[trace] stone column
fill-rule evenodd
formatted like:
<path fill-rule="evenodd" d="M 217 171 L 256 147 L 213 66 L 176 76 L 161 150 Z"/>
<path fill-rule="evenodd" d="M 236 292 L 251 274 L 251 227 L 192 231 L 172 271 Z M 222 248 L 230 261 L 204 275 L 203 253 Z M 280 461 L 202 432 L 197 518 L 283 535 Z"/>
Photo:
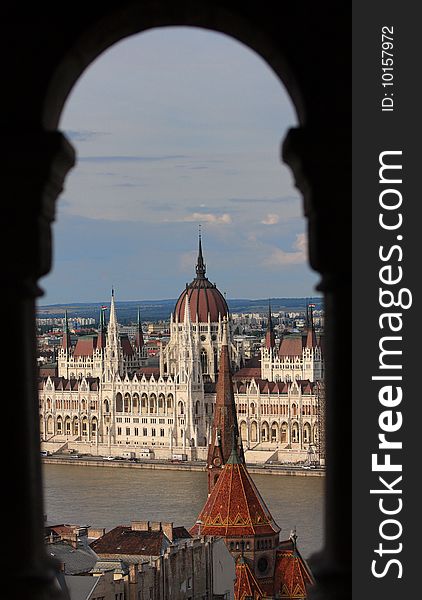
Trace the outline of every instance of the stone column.
<path fill-rule="evenodd" d="M 308 221 L 309 243 L 309 255 L 311 267 L 321 274 L 322 278 L 318 289 L 324 292 L 325 316 L 326 465 L 325 512 L 325 544 L 321 552 L 311 557 L 310 562 L 317 584 L 309 595 L 310 600 L 342 600 L 351 597 L 351 453 L 350 444 L 344 444 L 343 439 L 351 439 L 351 398 L 346 402 L 343 382 L 348 376 L 351 363 L 351 340 L 349 335 L 351 307 L 351 241 L 345 232 L 350 230 L 351 152 L 349 132 L 341 130 L 340 123 L 321 123 L 316 127 L 290 129 L 283 144 L 283 159 L 292 169 L 297 187 L 302 192 L 304 199 L 304 211 Z M 346 181 L 350 181 L 350 186 L 344 188 Z"/>
<path fill-rule="evenodd" d="M 40 437 L 36 358 L 35 301 L 42 293 L 37 283 L 39 278 L 50 271 L 52 256 L 51 226 L 55 213 L 55 202 L 62 189 L 65 176 L 74 163 L 74 151 L 61 132 L 12 131 L 2 136 L 4 176 L 2 180 L 3 201 L 2 206 L 4 229 L 2 236 L 3 248 L 3 310 L 2 333 L 17 369 L 15 380 L 15 396 L 19 401 L 19 440 L 11 428 L 4 428 L 4 447 L 13 448 L 13 476 L 8 478 L 3 511 L 4 516 L 3 533 L 9 555 L 20 558 L 9 563 L 8 577 L 19 597 L 35 599 L 60 597 L 53 581 L 59 568 L 46 554 L 44 544 L 44 514 L 40 451 Z M 15 419 L 16 407 L 14 403 L 4 403 L 2 419 L 7 423 Z"/>

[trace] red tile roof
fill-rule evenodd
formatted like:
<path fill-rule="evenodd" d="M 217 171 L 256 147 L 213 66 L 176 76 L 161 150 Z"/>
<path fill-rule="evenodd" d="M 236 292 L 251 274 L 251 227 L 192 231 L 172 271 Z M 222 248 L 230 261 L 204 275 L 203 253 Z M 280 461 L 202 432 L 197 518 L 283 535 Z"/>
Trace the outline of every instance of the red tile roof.
<path fill-rule="evenodd" d="M 202 522 L 201 529 L 201 535 L 216 535 L 226 537 L 248 535 L 268 535 L 278 533 L 280 529 L 273 519 L 255 484 L 249 474 L 244 463 L 239 460 L 236 454 L 232 453 L 231 457 L 224 467 L 198 518 Z M 189 531 L 195 534 L 199 531 L 197 523 Z"/>
<path fill-rule="evenodd" d="M 152 531 L 134 530 L 129 526 L 117 526 L 90 544 L 91 548 L 99 555 L 117 555 L 158 556 L 161 554 L 165 540 L 163 531 Z"/>
<path fill-rule="evenodd" d="M 234 600 L 260 600 L 264 598 L 264 594 L 259 584 L 255 578 L 251 569 L 243 557 L 239 557 L 236 563 L 236 578 L 234 588 Z"/>
<path fill-rule="evenodd" d="M 95 336 L 79 337 L 78 339 L 73 353 L 74 357 L 83 356 L 92 356 L 96 348 L 97 344 L 97 337 Z"/>
<path fill-rule="evenodd" d="M 277 551 L 274 578 L 274 594 L 280 594 L 276 597 L 287 599 L 295 598 L 296 599 L 307 598 L 308 592 L 308 588 L 314 584 L 314 579 L 308 566 L 298 551 L 296 546 L 291 539 L 280 543 L 280 547 Z"/>

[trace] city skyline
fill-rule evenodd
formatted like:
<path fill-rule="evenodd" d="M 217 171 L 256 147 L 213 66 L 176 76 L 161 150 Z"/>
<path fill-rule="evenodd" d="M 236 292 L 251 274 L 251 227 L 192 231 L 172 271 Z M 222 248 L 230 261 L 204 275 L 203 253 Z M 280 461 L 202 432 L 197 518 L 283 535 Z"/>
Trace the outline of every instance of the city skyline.
<path fill-rule="evenodd" d="M 251 50 L 224 35 L 197 29 L 170 28 L 153 30 L 120 42 L 95 61 L 76 85 L 67 102 L 60 126 L 77 150 L 77 165 L 67 178 L 64 192 L 58 202 L 57 219 L 53 229 L 54 249 L 53 271 L 40 282 L 46 294 L 38 300 L 41 305 L 69 302 L 93 302 L 105 299 L 114 285 L 121 300 L 175 298 L 193 277 L 197 251 L 198 228 L 201 224 L 207 275 L 229 298 L 296 297 L 314 296 L 318 275 L 307 265 L 307 245 L 302 200 L 294 187 L 291 172 L 280 161 L 280 146 L 288 128 L 296 125 L 296 117 L 287 93 L 266 64 Z"/>

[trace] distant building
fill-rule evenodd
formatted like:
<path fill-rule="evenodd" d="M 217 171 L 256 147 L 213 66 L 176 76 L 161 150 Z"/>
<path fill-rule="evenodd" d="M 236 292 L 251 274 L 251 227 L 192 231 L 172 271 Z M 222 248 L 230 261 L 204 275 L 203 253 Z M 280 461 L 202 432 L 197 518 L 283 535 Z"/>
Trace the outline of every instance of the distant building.
<path fill-rule="evenodd" d="M 318 403 L 314 383 L 323 377 L 323 355 L 320 341 L 315 334 L 311 310 L 308 316 L 307 329 L 302 337 L 283 336 L 277 348 L 270 310 L 265 340 L 259 361 L 255 356 L 247 360 L 244 342 L 233 335 L 233 325 L 225 298 L 218 289 L 207 277 L 200 238 L 195 278 L 180 294 L 170 320 L 168 341 L 144 340 L 140 318 L 131 337 L 119 331 L 113 291 L 111 300 L 108 325 L 105 324 L 104 309 L 100 313 L 100 325 L 96 335 L 78 337 L 73 344 L 65 314 L 61 345 L 57 353 L 57 370 L 44 366 L 40 370 L 39 393 L 41 439 L 53 451 L 66 445 L 81 452 L 118 455 L 124 450 L 132 450 L 145 457 L 146 450 L 152 458 L 170 458 L 175 454 L 184 454 L 189 460 L 206 459 L 211 434 L 218 377 L 218 358 L 226 335 L 230 367 L 235 374 L 235 404 L 238 412 L 240 433 L 248 460 L 262 462 L 273 460 L 300 462 L 307 458 L 309 449 L 318 443 Z"/>

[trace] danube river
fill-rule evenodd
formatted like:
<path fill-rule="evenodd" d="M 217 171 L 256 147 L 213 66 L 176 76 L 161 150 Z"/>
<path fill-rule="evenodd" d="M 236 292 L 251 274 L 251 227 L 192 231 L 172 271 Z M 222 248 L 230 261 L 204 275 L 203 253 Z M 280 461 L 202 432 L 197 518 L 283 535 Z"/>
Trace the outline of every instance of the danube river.
<path fill-rule="evenodd" d="M 107 467 L 96 468 L 91 466 L 43 464 L 45 513 L 49 522 L 88 525 L 110 529 L 117 525 L 129 525 L 132 520 L 173 521 L 175 526 L 183 525 L 188 528 L 193 525 L 207 497 L 207 486 L 206 473 L 190 471 L 154 470 Z M 275 520 L 281 528 L 281 538 L 286 540 L 292 528 L 296 527 L 299 549 L 305 558 L 322 547 L 323 539 L 323 525 L 324 477 L 254 475 L 253 479 Z"/>

